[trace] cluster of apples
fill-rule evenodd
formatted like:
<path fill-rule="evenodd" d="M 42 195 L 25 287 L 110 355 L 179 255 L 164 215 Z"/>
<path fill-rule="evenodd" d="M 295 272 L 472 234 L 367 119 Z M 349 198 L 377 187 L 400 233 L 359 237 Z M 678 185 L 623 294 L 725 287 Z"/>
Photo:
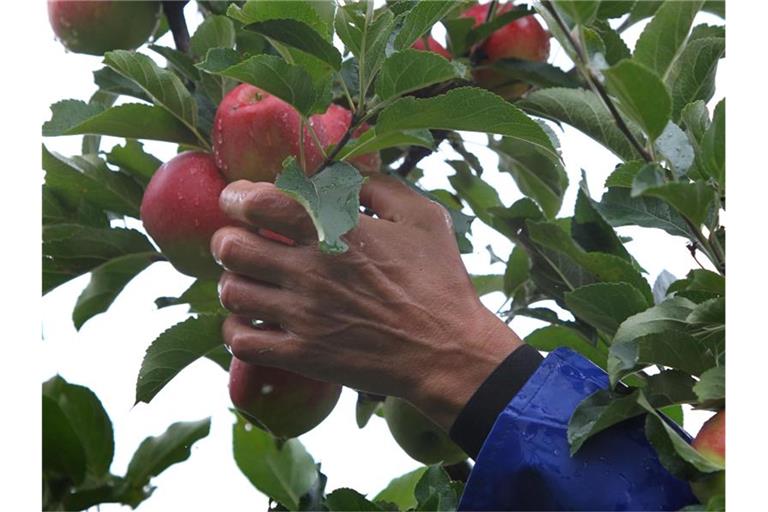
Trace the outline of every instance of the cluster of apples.
<path fill-rule="evenodd" d="M 241 84 L 228 93 L 217 107 L 212 134 L 213 152 L 186 151 L 165 162 L 156 172 L 145 190 L 140 211 L 144 227 L 173 266 L 184 274 L 202 279 L 217 279 L 221 272 L 210 252 L 210 240 L 215 230 L 234 223 L 219 209 L 219 195 L 228 183 L 238 180 L 274 182 L 286 158 L 303 153 L 303 169 L 309 175 L 318 170 L 324 159 L 322 150 L 339 142 L 352 124 L 352 112 L 334 103 L 324 113 L 313 116 L 308 120 L 314 134 L 305 126 L 302 138 L 300 114 L 286 102 L 250 84 Z M 230 395 L 234 405 L 250 420 L 279 437 L 295 437 L 309 431 L 325 419 L 340 398 L 341 385 L 321 382 L 279 369 L 258 366 L 233 358 L 230 370 Z M 147 41 L 158 25 L 162 9 L 159 1 L 94 1 L 48 0 L 49 20 L 57 37 L 69 51 L 97 55 L 116 49 L 135 49 Z M 383 413 L 394 438 L 409 455 L 425 464 L 457 462 L 467 457 L 441 429 L 410 404 L 390 396 L 384 403 Z M 533 17 L 527 15 L 498 29 L 476 49 L 480 65 L 511 57 L 532 60 L 546 60 L 549 53 L 549 35 Z M 479 85 L 492 89 L 508 97 L 521 94 L 529 86 L 516 82 L 508 92 L 501 89 L 503 80 L 495 71 L 476 70 L 475 79 Z M 380 155 L 376 152 L 352 158 L 350 162 L 364 174 L 378 172 L 381 165 Z M 430 36 L 413 44 L 415 49 L 435 52 L 449 59 L 453 56 L 439 43 Z M 485 22 L 489 4 L 471 7 L 462 15 L 475 19 L 475 27 Z M 280 243 L 291 243 L 284 236 L 260 229 L 258 233 Z M 498 5 L 497 14 L 514 8 L 511 3 Z M 365 130 L 363 125 L 354 136 Z"/>

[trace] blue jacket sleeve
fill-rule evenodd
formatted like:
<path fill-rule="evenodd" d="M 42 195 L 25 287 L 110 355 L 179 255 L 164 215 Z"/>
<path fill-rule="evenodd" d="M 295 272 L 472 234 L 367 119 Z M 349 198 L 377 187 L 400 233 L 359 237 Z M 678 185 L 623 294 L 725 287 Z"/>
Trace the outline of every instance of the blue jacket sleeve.
<path fill-rule="evenodd" d="M 566 435 L 568 422 L 575 407 L 586 397 L 609 384 L 606 372 L 571 350 L 562 348 L 551 352 L 536 371 L 499 415 L 480 451 L 460 502 L 459 510 L 677 510 L 696 501 L 687 482 L 675 478 L 662 467 L 654 450 L 644 437 L 644 418 L 639 417 L 620 423 L 589 440 L 575 456 L 571 457 Z"/>

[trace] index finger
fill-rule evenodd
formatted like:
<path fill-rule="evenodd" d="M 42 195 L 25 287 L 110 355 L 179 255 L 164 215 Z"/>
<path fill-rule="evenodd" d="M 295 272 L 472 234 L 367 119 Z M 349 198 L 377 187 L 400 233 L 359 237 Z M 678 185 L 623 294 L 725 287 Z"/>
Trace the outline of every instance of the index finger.
<path fill-rule="evenodd" d="M 270 230 L 287 237 L 303 245 L 308 245 L 317 241 L 317 236 L 315 228 L 306 210 L 297 202 L 279 189 L 272 183 L 241 180 L 229 184 L 222 192 L 219 199 L 219 203 L 222 210 L 227 216 L 246 225 Z"/>

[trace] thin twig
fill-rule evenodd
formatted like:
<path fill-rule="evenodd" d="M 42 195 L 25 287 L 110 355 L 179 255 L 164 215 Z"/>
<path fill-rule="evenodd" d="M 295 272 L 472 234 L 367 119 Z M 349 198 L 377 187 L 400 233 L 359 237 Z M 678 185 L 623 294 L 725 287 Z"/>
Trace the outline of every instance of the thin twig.
<path fill-rule="evenodd" d="M 395 171 L 398 175 L 404 178 L 417 166 L 420 161 L 430 155 L 435 151 L 431 148 L 427 148 L 419 146 L 410 146 L 402 164 Z M 430 130 L 435 142 L 435 148 L 447 137 L 449 132 L 445 130 Z"/>

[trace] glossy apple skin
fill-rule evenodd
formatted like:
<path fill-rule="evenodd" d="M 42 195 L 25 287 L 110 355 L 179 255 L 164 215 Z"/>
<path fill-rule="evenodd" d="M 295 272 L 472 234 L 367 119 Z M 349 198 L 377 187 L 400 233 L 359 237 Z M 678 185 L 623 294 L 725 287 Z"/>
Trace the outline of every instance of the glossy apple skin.
<path fill-rule="evenodd" d="M 152 177 L 143 195 L 140 211 L 141 219 L 147 231 L 176 269 L 183 273 L 197 278 L 214 279 L 221 274 L 221 267 L 216 264 L 210 252 L 210 239 L 217 229 L 233 223 L 219 208 L 219 195 L 227 184 L 210 154 L 202 152 L 185 152 L 176 156 L 161 166 Z"/>
<path fill-rule="evenodd" d="M 342 389 L 340 385 L 319 381 L 280 369 L 250 364 L 233 357 L 230 367 L 229 393 L 233 404 L 250 422 L 280 438 L 291 438 L 299 436 L 313 429 L 327 417 L 336 405 Z"/>
<path fill-rule="evenodd" d="M 704 424 L 692 443 L 693 447 L 709 460 L 718 464 L 725 465 L 725 410 L 721 410 L 706 422 Z M 692 490 L 701 503 L 705 504 L 713 497 L 725 493 L 725 470 L 710 474 L 700 480 L 691 483 Z"/>
<path fill-rule="evenodd" d="M 242 180 L 274 182 L 281 170 L 283 161 L 290 156 L 299 158 L 300 130 L 300 116 L 296 110 L 284 101 L 250 84 L 241 84 L 228 93 L 219 105 L 215 116 L 212 136 L 214 153 L 217 164 L 228 181 Z M 311 116 L 309 122 L 323 147 L 337 143 L 344 134 L 351 121 L 352 114 L 341 106 L 332 105 L 325 113 Z M 305 172 L 310 175 L 322 164 L 324 155 L 305 126 L 304 141 Z M 352 163 L 361 167 L 363 172 L 371 172 L 381 164 L 377 153 L 354 158 Z"/>
<path fill-rule="evenodd" d="M 448 435 L 415 407 L 406 401 L 395 397 L 387 397 L 383 406 L 383 413 L 391 434 L 400 447 L 412 458 L 426 465 L 430 465 L 442 462 L 449 465 L 454 464 L 466 459 L 467 455 L 456 445 L 451 441 Z"/>
<path fill-rule="evenodd" d="M 449 60 L 453 57 L 452 56 L 449 51 L 438 42 L 431 36 L 427 36 L 427 46 L 425 46 L 423 38 L 419 38 L 413 43 L 412 48 L 421 51 L 431 51 L 440 55 Z"/>
<path fill-rule="evenodd" d="M 74 52 L 102 56 L 105 52 L 117 49 L 134 49 L 146 42 L 158 25 L 161 12 L 161 1 L 92 1 L 48 0 L 49 21 L 56 36 L 67 49 Z"/>
<path fill-rule="evenodd" d="M 533 16 L 524 16 L 494 31 L 486 40 L 479 49 L 484 58 L 480 61 L 480 65 L 492 63 L 500 59 L 513 58 L 542 62 L 548 60 L 550 49 L 550 35 Z M 530 85 L 517 81 L 512 82 L 501 73 L 491 69 L 478 69 L 473 72 L 474 79 L 480 86 L 491 90 L 508 99 L 514 99 L 519 97 L 528 89 Z M 478 4 L 461 13 L 463 17 L 473 18 L 476 26 L 484 23 L 490 4 Z M 512 3 L 498 4 L 495 15 L 499 15 L 514 9 Z"/>

